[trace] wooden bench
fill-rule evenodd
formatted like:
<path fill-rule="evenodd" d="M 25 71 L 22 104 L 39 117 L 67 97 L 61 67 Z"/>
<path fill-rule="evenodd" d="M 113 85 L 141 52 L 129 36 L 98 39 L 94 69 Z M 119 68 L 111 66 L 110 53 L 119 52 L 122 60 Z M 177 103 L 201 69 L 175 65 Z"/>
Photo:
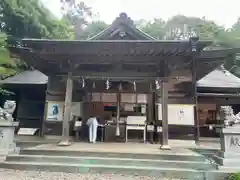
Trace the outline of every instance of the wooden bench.
<path fill-rule="evenodd" d="M 143 139 L 145 144 L 146 140 L 146 116 L 128 116 L 126 120 L 126 134 L 125 141 L 128 142 L 128 131 L 131 130 L 136 130 L 143 131 Z"/>

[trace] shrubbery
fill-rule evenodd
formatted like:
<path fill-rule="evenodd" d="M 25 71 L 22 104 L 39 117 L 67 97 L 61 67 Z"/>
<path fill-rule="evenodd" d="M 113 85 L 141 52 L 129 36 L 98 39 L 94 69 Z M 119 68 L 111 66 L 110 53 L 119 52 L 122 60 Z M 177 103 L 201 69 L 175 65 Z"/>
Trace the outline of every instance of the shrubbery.
<path fill-rule="evenodd" d="M 240 180 L 240 173 L 235 173 L 231 175 L 228 179 L 229 180 Z"/>

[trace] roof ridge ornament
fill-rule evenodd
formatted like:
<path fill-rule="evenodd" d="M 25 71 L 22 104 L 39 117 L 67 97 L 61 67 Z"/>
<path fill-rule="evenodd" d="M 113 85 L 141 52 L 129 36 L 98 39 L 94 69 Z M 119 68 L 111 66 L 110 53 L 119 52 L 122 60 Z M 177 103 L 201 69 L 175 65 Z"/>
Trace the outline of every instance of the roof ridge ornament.
<path fill-rule="evenodd" d="M 122 23 L 126 24 L 130 26 L 134 26 L 134 21 L 129 17 L 128 16 L 125 12 L 123 12 L 119 14 L 119 18 L 118 16 L 113 23 L 116 24 L 114 23 L 118 24 L 122 24 Z"/>
<path fill-rule="evenodd" d="M 191 50 L 193 52 L 197 52 L 198 51 L 198 47 L 196 46 L 198 46 L 199 38 L 197 37 L 192 37 L 190 38 Z"/>

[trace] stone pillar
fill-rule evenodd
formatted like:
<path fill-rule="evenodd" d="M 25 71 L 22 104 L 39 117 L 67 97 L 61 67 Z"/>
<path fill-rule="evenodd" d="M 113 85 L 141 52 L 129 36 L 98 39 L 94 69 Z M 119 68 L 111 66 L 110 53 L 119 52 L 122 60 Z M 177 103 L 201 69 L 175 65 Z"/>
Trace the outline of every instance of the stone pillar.
<path fill-rule="evenodd" d="M 73 83 L 72 74 L 70 71 L 68 74 L 66 88 L 65 96 L 64 113 L 62 128 L 62 137 L 58 145 L 61 146 L 67 146 L 71 144 L 69 134 L 69 123 L 71 116 L 71 111 L 72 99 Z"/>
<path fill-rule="evenodd" d="M 168 90 L 167 83 L 166 81 L 162 81 L 161 86 L 161 95 L 162 111 L 162 144 L 160 148 L 161 149 L 166 150 L 170 150 L 171 148 L 168 143 L 168 132 L 169 134 L 168 129 Z"/>
<path fill-rule="evenodd" d="M 219 168 L 222 169 L 233 170 L 233 171 L 237 170 L 240 171 L 240 124 L 234 124 L 235 119 L 235 115 L 233 115 L 233 111 L 231 107 L 229 106 L 223 106 L 221 107 L 220 108 L 220 120 L 224 122 L 222 123 L 223 127 L 219 129 L 220 133 L 220 138 L 221 150 L 215 157 L 215 159 L 220 166 Z"/>
<path fill-rule="evenodd" d="M 12 115 L 16 107 L 16 102 L 14 101 L 7 100 L 4 104 L 4 108 L 1 108 L 0 106 L 0 151 L 4 156 L 13 153 L 19 153 L 20 149 L 21 148 L 17 148 L 16 145 L 14 138 L 14 132 L 17 127 L 18 127 L 19 123 L 20 122 L 14 122 Z"/>

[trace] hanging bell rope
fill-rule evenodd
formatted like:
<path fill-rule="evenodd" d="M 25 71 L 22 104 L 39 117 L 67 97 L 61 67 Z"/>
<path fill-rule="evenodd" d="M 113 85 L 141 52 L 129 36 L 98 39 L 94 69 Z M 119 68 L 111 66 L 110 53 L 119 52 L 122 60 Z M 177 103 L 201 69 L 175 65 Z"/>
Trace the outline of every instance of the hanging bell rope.
<path fill-rule="evenodd" d="M 122 89 L 122 83 L 120 81 L 119 87 L 119 91 L 123 90 Z"/>
<path fill-rule="evenodd" d="M 159 80 L 155 80 L 155 85 L 157 90 L 161 89 L 160 88 L 160 85 Z"/>
<path fill-rule="evenodd" d="M 134 91 L 136 91 L 136 82 L 134 80 L 133 85 Z"/>
<path fill-rule="evenodd" d="M 96 87 L 96 83 L 94 81 L 93 83 L 93 89 L 97 88 Z"/>
<path fill-rule="evenodd" d="M 108 79 L 106 81 L 106 89 L 107 91 L 110 87 L 110 83 Z"/>
<path fill-rule="evenodd" d="M 85 86 L 85 81 L 83 77 L 82 79 L 82 88 L 86 87 Z"/>

